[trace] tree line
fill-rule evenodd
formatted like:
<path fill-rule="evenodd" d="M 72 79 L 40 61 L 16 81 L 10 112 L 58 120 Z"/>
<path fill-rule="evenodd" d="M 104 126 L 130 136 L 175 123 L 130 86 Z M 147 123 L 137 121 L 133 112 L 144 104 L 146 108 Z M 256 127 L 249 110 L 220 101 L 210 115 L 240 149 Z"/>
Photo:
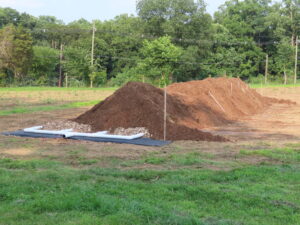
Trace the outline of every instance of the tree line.
<path fill-rule="evenodd" d="M 280 1 L 262 0 L 230 0 L 225 2 L 213 16 L 207 13 L 205 1 L 201 0 L 138 0 L 136 6 L 137 16 L 124 14 L 107 21 L 96 20 L 92 22 L 82 19 L 66 24 L 62 21 L 52 16 L 45 16 L 35 17 L 25 13 L 20 13 L 12 8 L 0 8 L 0 86 L 16 85 L 75 86 L 84 86 L 121 85 L 128 81 L 139 81 L 150 82 L 157 85 L 166 82 L 177 82 L 221 76 L 239 77 L 252 82 L 261 82 L 266 74 L 269 81 L 283 82 L 288 83 L 293 82 L 297 73 L 297 62 L 296 49 L 299 42 L 297 38 L 300 33 L 300 0 L 284 0 Z"/>

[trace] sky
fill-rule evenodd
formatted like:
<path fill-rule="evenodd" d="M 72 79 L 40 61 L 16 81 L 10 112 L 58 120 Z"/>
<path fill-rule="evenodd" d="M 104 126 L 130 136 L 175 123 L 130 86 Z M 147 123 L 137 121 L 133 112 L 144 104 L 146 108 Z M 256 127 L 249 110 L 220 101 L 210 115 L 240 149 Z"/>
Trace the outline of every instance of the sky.
<path fill-rule="evenodd" d="M 136 0 L 0 0 L 0 7 L 10 7 L 15 9 L 21 12 L 25 12 L 34 16 L 47 15 L 54 16 L 62 20 L 66 23 L 83 18 L 84 18 L 90 21 L 94 19 L 106 20 L 113 19 L 115 16 L 126 13 L 131 14 L 135 14 L 136 4 Z M 207 11 L 212 14 L 217 10 L 219 6 L 225 2 L 225 0 L 206 0 L 207 5 Z"/>

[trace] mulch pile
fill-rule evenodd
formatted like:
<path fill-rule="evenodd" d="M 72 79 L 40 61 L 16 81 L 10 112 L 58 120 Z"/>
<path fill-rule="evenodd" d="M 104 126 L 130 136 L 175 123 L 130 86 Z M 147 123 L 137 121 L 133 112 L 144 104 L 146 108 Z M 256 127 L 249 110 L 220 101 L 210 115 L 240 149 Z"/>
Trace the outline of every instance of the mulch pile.
<path fill-rule="evenodd" d="M 202 81 L 194 81 L 182 83 L 176 83 L 167 87 L 168 92 L 167 97 L 167 140 L 193 140 L 216 141 L 226 141 L 225 138 L 201 131 L 200 129 L 228 124 L 244 116 L 261 112 L 273 103 L 282 103 L 293 104 L 293 102 L 268 98 L 262 96 L 252 89 L 239 79 L 231 78 L 209 78 Z M 152 138 L 157 139 L 163 139 L 163 127 L 164 91 L 151 85 L 137 82 L 129 82 L 104 101 L 96 105 L 90 110 L 81 115 L 75 119 L 76 122 L 90 125 L 93 131 L 110 130 L 122 127 L 124 128 L 145 127 L 150 133 Z"/>

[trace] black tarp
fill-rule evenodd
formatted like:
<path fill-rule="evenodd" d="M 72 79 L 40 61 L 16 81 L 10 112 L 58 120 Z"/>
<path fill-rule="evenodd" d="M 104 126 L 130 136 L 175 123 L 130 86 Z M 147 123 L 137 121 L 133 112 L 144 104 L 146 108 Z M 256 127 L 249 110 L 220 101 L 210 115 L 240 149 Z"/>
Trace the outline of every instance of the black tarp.
<path fill-rule="evenodd" d="M 106 142 L 124 144 L 129 144 L 147 146 L 158 146 L 156 147 L 167 145 L 171 143 L 171 141 L 165 141 L 155 140 L 147 138 L 142 138 L 131 140 L 116 139 L 106 138 L 86 137 L 77 136 L 73 136 L 66 139 L 75 140 L 81 140 L 95 142 Z M 66 138 L 62 135 L 44 134 L 39 134 L 35 133 L 25 132 L 22 130 L 19 131 L 2 133 L 2 135 L 9 136 L 25 137 L 32 138 L 49 138 L 49 139 Z"/>

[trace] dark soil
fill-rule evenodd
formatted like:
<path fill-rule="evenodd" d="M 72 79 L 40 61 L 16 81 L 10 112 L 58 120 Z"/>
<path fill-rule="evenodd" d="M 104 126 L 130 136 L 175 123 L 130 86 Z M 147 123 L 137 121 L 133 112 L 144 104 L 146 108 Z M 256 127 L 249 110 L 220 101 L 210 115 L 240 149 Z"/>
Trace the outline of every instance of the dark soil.
<path fill-rule="evenodd" d="M 239 79 L 232 79 L 222 78 L 214 79 L 210 78 L 202 81 L 195 81 L 183 83 L 178 83 L 168 86 L 167 105 L 167 140 L 194 140 L 217 141 L 226 141 L 225 138 L 201 131 L 202 128 L 224 125 L 238 119 L 243 116 L 258 113 L 264 110 L 271 104 L 278 100 L 263 97 L 254 90 L 251 89 Z M 152 138 L 159 139 L 163 139 L 163 127 L 164 91 L 151 85 L 137 82 L 129 82 L 104 101 L 96 105 L 90 110 L 81 115 L 75 119 L 76 122 L 91 125 L 93 131 L 108 130 L 119 128 L 146 127 L 149 131 Z M 288 103 L 292 104 L 292 102 L 283 102 Z"/>

